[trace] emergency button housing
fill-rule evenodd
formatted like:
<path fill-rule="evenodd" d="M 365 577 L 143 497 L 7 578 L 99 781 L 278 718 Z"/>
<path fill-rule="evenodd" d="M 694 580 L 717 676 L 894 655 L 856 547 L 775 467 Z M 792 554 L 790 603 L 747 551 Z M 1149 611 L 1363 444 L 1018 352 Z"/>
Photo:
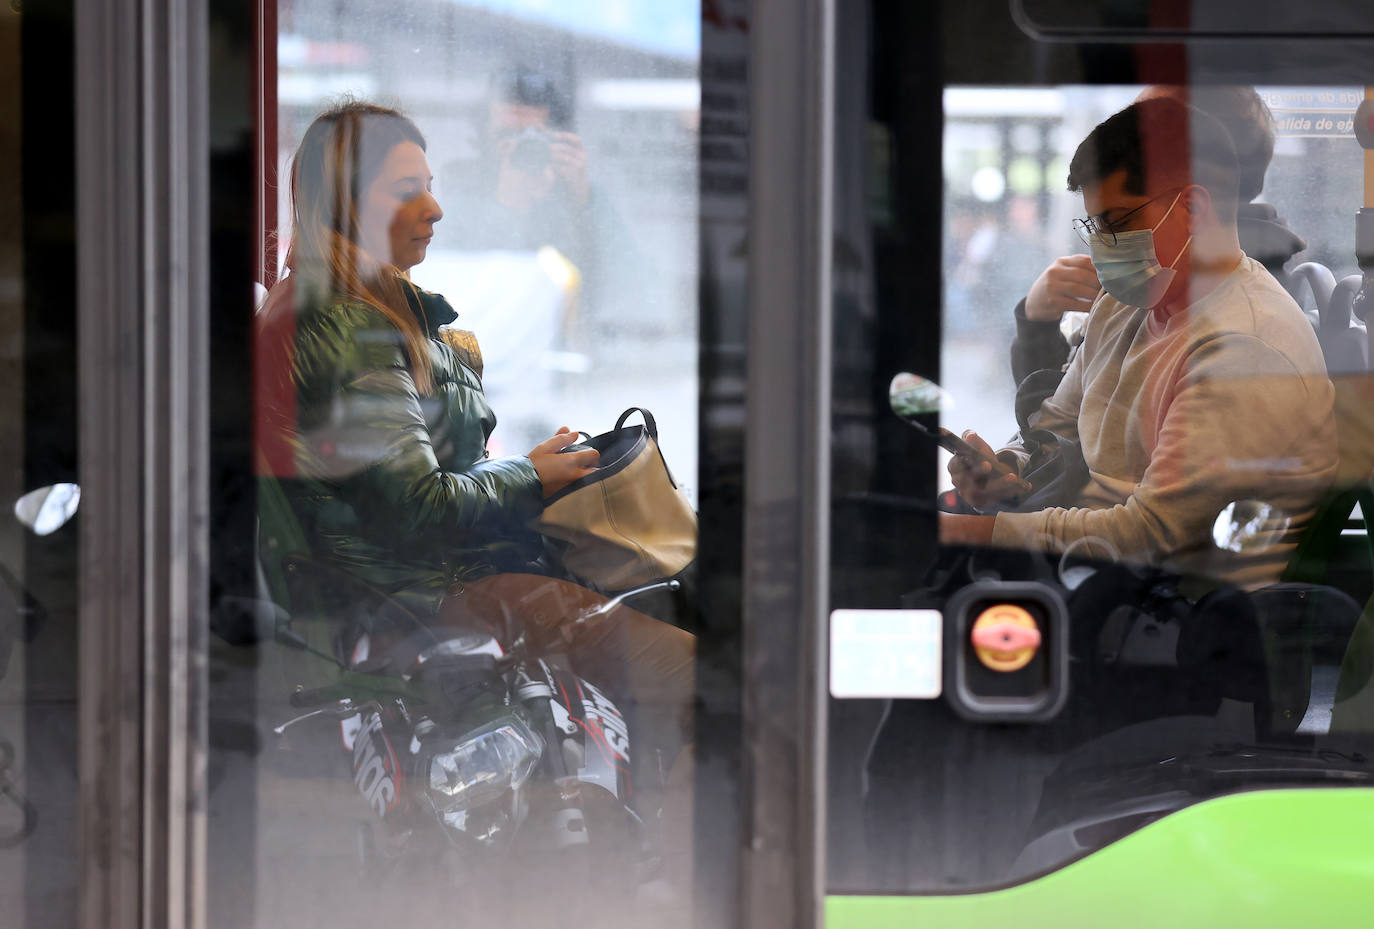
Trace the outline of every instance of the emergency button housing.
<path fill-rule="evenodd" d="M 945 662 L 946 697 L 956 712 L 966 719 L 994 722 L 1038 722 L 1053 718 L 1063 706 L 1068 694 L 1068 653 L 1067 610 L 1057 589 L 1033 582 L 984 581 L 966 587 L 948 601 L 945 610 Z"/>

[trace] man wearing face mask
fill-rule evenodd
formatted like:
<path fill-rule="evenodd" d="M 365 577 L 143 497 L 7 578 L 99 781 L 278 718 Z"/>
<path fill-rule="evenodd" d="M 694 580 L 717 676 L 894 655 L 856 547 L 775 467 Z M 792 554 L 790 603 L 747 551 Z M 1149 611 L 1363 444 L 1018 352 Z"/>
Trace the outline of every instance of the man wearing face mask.
<path fill-rule="evenodd" d="M 1239 243 L 1248 256 L 1257 260 L 1292 292 L 1286 265 L 1308 245 L 1284 222 L 1272 205 L 1256 201 L 1263 189 L 1275 146 L 1273 115 L 1254 87 L 1241 85 L 1151 85 L 1137 99 L 1169 98 L 1190 104 L 1217 118 L 1227 131 L 1236 148 L 1239 167 L 1237 225 Z M 1101 289 L 1089 255 L 1075 254 L 1058 257 L 1034 281 L 1027 296 L 1015 306 L 1016 334 L 1009 351 L 1013 378 L 1018 387 L 1016 405 L 1018 412 L 1032 412 L 1057 384 L 1071 348 L 1059 326 L 1064 313 L 1073 310 L 1086 311 Z"/>
<path fill-rule="evenodd" d="M 1214 118 L 1173 99 L 1139 101 L 1099 125 L 1078 148 L 1069 167 L 1069 188 L 1082 194 L 1086 217 L 1076 222 L 1104 291 L 1093 304 L 1082 344 L 1055 392 L 1029 417 L 1031 426 L 1080 442 L 1090 477 L 1073 506 L 995 515 L 941 514 L 942 541 L 1059 552 L 1076 543 L 1081 554 L 1111 555 L 1251 587 L 1277 580 L 1319 497 L 1335 474 L 1336 450 L 1332 389 L 1312 327 L 1284 288 L 1239 246 L 1237 231 L 1237 160 L 1229 134 Z M 1212 524 L 1229 503 L 1267 502 L 1276 514 L 1259 544 L 1237 553 L 1213 545 Z M 956 457 L 949 466 L 957 491 L 974 507 L 982 510 L 1016 494 L 1012 478 L 992 479 L 988 466 Z M 1028 456 L 1016 442 L 996 454 L 1016 470 L 1025 466 Z M 991 453 L 983 440 L 969 432 L 970 444 Z"/>

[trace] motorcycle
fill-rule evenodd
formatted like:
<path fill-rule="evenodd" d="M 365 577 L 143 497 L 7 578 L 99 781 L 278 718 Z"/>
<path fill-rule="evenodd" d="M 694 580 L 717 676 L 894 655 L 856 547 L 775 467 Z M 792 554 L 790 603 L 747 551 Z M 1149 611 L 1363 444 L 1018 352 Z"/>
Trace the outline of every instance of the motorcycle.
<path fill-rule="evenodd" d="M 660 863 L 648 825 L 635 808 L 630 724 L 610 694 L 576 672 L 567 653 L 581 631 L 595 626 L 626 601 L 660 591 L 677 591 L 680 582 L 673 579 L 632 590 L 548 626 L 534 626 L 508 614 L 502 628 L 432 628 L 399 610 L 385 610 L 386 622 L 344 622 L 329 651 L 310 644 L 284 615 L 277 620 L 277 640 L 337 664 L 337 679 L 323 687 L 297 689 L 289 702 L 304 712 L 272 729 L 278 740 L 309 719 L 336 718 L 355 789 L 371 816 L 360 847 L 365 873 L 390 873 L 441 903 L 448 896 L 431 893 L 437 885 L 464 891 L 465 909 L 482 899 L 493 917 L 509 918 L 532 895 L 509 882 L 539 887 L 544 899 L 598 899 L 604 903 L 652 879 Z"/>

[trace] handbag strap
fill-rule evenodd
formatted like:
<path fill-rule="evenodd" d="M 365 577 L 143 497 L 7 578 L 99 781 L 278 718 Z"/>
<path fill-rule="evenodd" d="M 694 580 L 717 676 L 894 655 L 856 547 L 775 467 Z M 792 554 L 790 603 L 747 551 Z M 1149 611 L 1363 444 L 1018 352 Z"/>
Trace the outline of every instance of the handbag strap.
<path fill-rule="evenodd" d="M 624 411 L 617 420 L 614 428 L 618 430 L 622 428 L 627 420 L 633 413 L 637 412 L 641 414 L 645 423 L 648 433 L 657 443 L 658 439 L 657 428 L 655 419 L 649 411 L 643 408 L 637 407 L 631 407 Z"/>
<path fill-rule="evenodd" d="M 652 414 L 646 409 L 638 407 L 631 407 L 624 411 L 616 421 L 615 430 L 619 431 L 631 415 L 636 412 L 640 413 L 644 420 L 647 433 L 654 440 L 654 444 L 669 480 L 674 490 L 679 489 L 676 481 L 666 461 L 658 441 L 656 421 Z"/>

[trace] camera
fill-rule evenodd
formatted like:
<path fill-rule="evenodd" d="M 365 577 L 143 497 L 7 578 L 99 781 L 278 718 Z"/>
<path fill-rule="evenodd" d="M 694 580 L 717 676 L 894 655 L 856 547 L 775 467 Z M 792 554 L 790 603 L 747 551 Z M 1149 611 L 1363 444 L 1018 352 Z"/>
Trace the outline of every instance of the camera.
<path fill-rule="evenodd" d="M 514 135 L 514 143 L 508 156 L 508 166 L 529 174 L 541 173 L 551 162 L 552 154 L 552 134 L 545 130 L 534 127 L 526 127 Z"/>

